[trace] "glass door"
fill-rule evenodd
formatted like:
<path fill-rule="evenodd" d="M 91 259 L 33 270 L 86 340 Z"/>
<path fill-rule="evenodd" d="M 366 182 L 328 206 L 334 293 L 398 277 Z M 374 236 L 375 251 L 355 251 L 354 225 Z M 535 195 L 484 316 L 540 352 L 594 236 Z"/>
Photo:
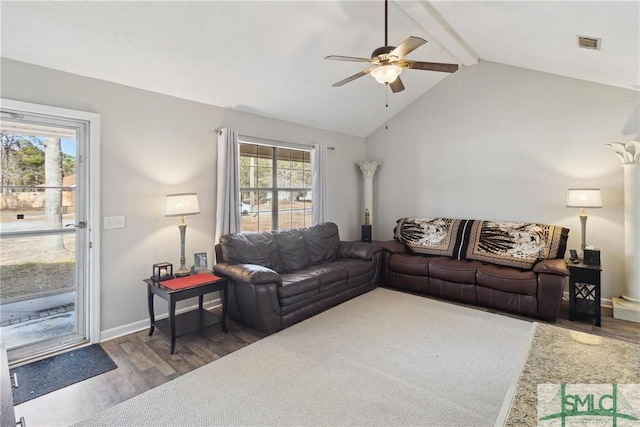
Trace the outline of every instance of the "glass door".
<path fill-rule="evenodd" d="M 87 254 L 89 249 L 86 218 L 86 163 L 83 158 L 87 143 L 87 122 L 35 114 L 13 113 L 3 110 L 1 123 L 2 150 L 1 155 L 0 210 L 0 337 L 7 348 L 10 361 L 31 359 L 87 341 Z"/>

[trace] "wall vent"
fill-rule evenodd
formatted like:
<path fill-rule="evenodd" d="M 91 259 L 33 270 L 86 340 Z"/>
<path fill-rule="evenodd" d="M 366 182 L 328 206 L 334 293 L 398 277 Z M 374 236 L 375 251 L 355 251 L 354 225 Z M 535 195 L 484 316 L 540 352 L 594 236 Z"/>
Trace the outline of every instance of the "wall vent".
<path fill-rule="evenodd" d="M 578 46 L 581 48 L 597 50 L 600 50 L 601 39 L 597 38 L 578 36 Z"/>

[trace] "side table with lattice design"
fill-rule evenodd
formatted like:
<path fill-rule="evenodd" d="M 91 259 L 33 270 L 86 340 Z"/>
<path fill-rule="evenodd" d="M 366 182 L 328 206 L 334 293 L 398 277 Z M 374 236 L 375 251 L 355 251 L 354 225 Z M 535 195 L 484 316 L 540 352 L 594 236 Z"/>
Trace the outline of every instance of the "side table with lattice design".
<path fill-rule="evenodd" d="M 575 264 L 569 260 L 566 262 L 570 272 L 569 293 L 569 319 L 573 321 L 576 317 L 594 318 L 596 327 L 601 327 L 601 265 L 587 265 L 582 262 Z"/>

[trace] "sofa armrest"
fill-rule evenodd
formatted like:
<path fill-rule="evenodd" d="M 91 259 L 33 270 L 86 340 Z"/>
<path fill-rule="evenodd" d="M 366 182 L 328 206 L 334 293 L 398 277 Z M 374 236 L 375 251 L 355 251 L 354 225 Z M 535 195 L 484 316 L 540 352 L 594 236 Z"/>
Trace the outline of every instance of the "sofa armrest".
<path fill-rule="evenodd" d="M 569 275 L 569 271 L 564 259 L 550 259 L 546 260 L 543 260 L 534 265 L 533 270 L 536 273 L 546 273 L 567 276 Z"/>
<path fill-rule="evenodd" d="M 380 241 L 376 242 L 381 248 L 384 251 L 392 253 L 407 253 L 408 251 L 405 245 L 397 240 L 390 240 L 386 241 Z"/>
<path fill-rule="evenodd" d="M 214 271 L 235 281 L 243 282 L 253 284 L 258 284 L 275 283 L 280 287 L 282 284 L 282 278 L 278 273 L 271 269 L 263 266 L 252 264 L 233 264 L 225 262 L 214 264 Z"/>
<path fill-rule="evenodd" d="M 355 259 L 370 260 L 377 253 L 381 250 L 380 246 L 375 243 L 372 243 L 356 241 L 351 242 L 341 241 L 338 253 L 338 258 L 350 258 Z"/>

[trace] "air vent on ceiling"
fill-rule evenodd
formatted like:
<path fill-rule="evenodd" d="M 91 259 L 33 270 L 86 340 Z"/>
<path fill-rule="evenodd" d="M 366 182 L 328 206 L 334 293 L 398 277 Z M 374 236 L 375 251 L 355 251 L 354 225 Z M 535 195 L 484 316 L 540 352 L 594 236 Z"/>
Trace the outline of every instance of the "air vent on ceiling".
<path fill-rule="evenodd" d="M 601 39 L 597 38 L 587 37 L 582 36 L 578 36 L 578 46 L 582 48 L 589 49 L 600 50 Z"/>

